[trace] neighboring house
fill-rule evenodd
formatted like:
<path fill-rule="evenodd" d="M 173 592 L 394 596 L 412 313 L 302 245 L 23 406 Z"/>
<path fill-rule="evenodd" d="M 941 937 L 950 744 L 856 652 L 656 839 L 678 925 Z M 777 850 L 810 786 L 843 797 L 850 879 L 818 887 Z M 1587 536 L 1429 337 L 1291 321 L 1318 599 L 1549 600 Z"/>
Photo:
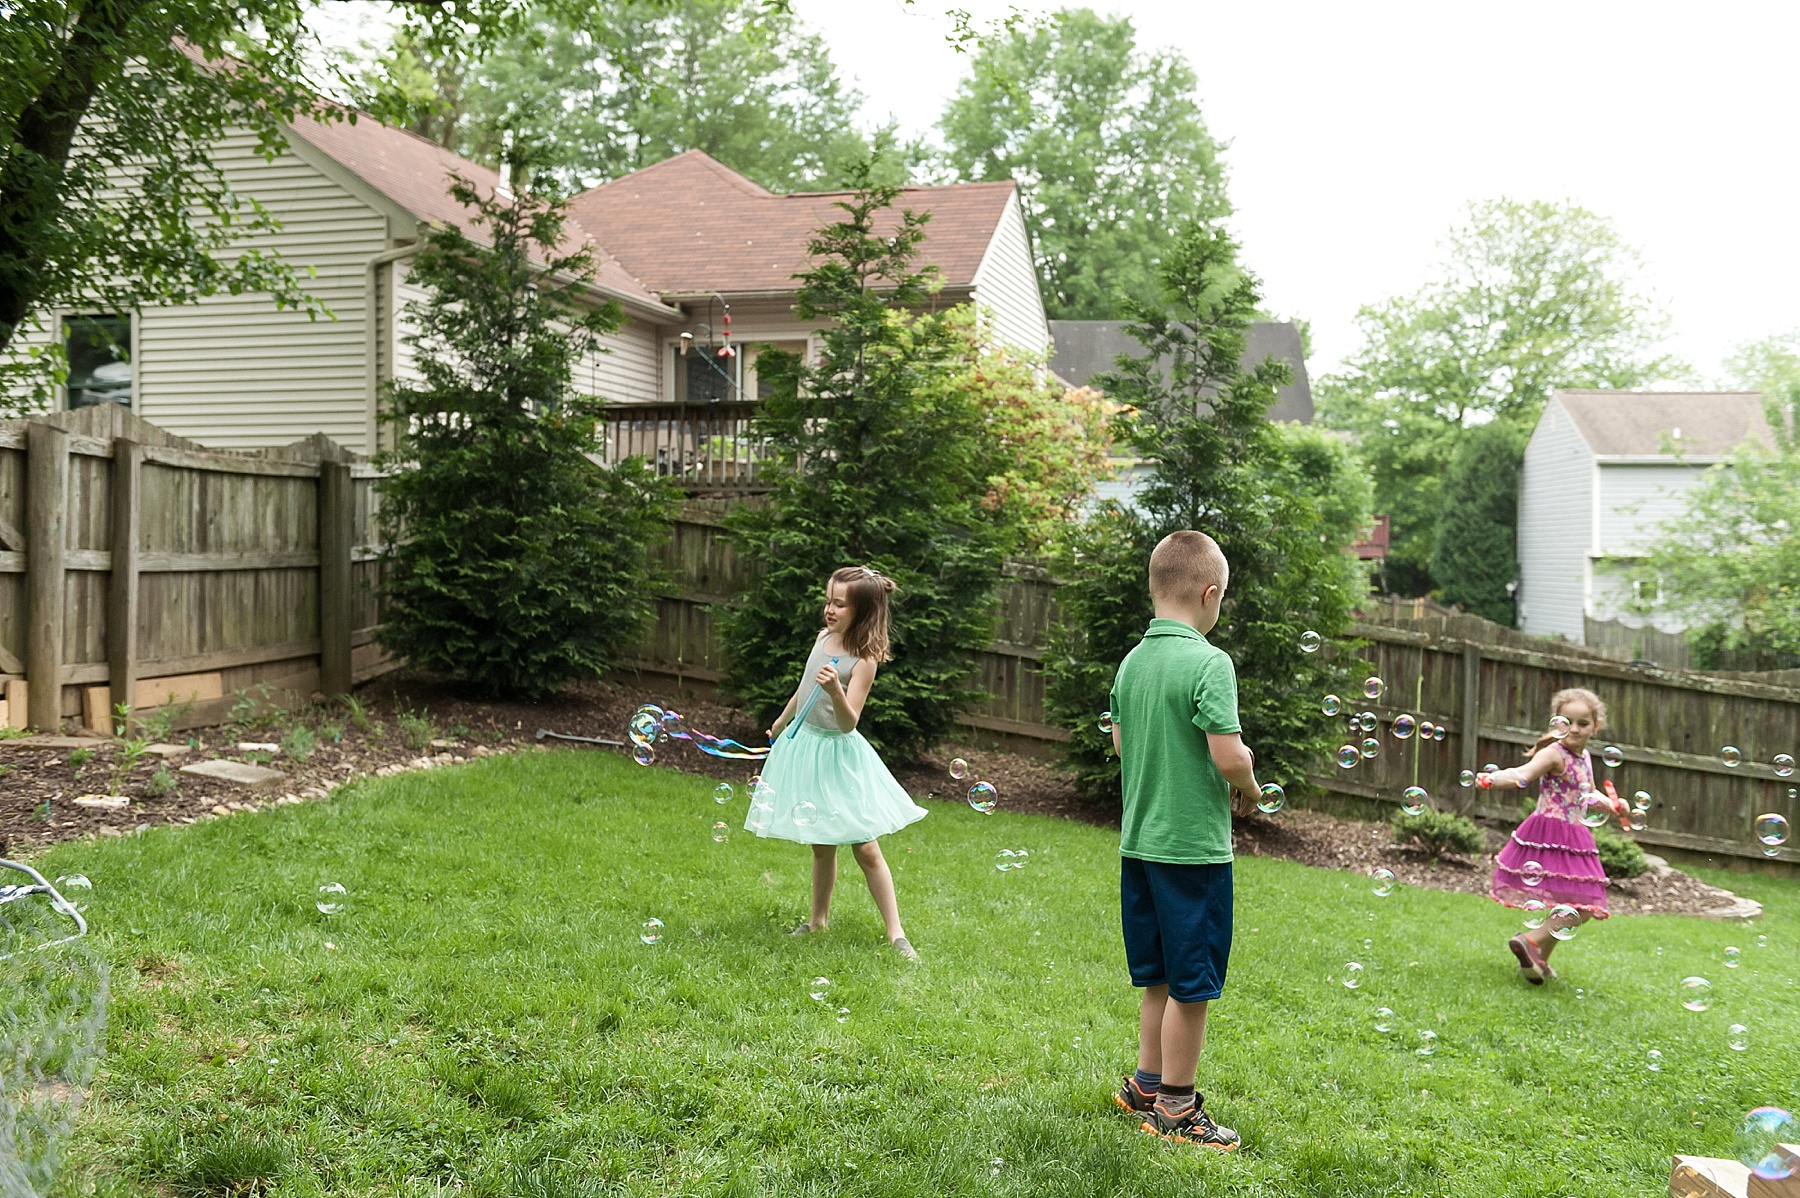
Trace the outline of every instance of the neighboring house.
<path fill-rule="evenodd" d="M 1526 632 L 1587 643 L 1589 620 L 1616 620 L 1627 625 L 1679 632 L 1679 623 L 1655 611 L 1661 599 L 1657 585 L 1635 586 L 1628 577 L 1631 560 L 1642 553 L 1658 526 L 1684 510 L 1684 494 L 1714 465 L 1747 440 L 1769 441 L 1761 394 L 1753 392 L 1676 393 L 1563 390 L 1556 392 L 1545 408 L 1525 450 L 1518 500 L 1519 627 Z"/>
<path fill-rule="evenodd" d="M 1050 334 L 1054 347 L 1049 363 L 1051 371 L 1072 386 L 1086 386 L 1094 375 L 1113 370 L 1117 357 L 1141 358 L 1145 352 L 1141 344 L 1127 332 L 1124 321 L 1049 321 Z M 1270 420 L 1312 423 L 1314 408 L 1299 326 L 1293 322 L 1254 322 L 1248 327 L 1241 363 L 1247 369 L 1273 357 L 1288 363 L 1292 379 L 1278 393 L 1268 412 Z"/>
<path fill-rule="evenodd" d="M 248 135 L 225 140 L 215 157 L 235 191 L 260 201 L 281 221 L 281 230 L 248 241 L 314 273 L 307 288 L 331 310 L 328 320 L 276 309 L 266 295 L 214 296 L 194 305 L 153 307 L 130 313 L 57 312 L 20 347 L 59 338 L 69 350 L 72 373 L 58 406 L 116 401 L 172 433 L 221 448 L 276 447 L 319 432 L 360 453 L 378 449 L 377 401 L 384 381 L 414 377 L 403 306 L 423 293 L 408 281 L 408 262 L 433 224 L 455 224 L 480 241 L 483 232 L 446 193 L 453 172 L 490 194 L 501 184 L 498 175 L 425 139 L 362 117 L 355 123 L 300 120 L 283 152 L 265 161 Z M 589 293 L 595 302 L 617 301 L 627 320 L 576 372 L 576 385 L 614 402 L 640 404 L 754 397 L 756 345 L 767 342 L 805 349 L 814 331 L 791 313 L 795 274 L 808 266 L 807 240 L 815 228 L 837 215 L 842 192 L 776 196 L 695 150 L 575 197 L 568 234 L 593 243 L 598 269 Z M 1038 353 L 1049 345 L 1017 188 L 1010 182 L 905 189 L 896 206 L 931 212 L 921 258 L 940 269 L 940 303 L 977 302 L 997 337 Z M 723 333 L 718 295 L 731 305 L 731 339 L 745 350 L 724 360 L 730 376 L 686 368 L 699 360 L 681 353 L 684 332 L 701 345 Z"/>

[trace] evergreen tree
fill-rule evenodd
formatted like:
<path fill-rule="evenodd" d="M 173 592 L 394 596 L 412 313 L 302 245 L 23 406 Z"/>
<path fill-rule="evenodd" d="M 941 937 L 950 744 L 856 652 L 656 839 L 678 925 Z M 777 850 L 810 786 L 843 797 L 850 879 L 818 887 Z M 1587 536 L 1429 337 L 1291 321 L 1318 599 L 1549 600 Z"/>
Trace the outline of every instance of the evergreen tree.
<path fill-rule="evenodd" d="M 1442 600 L 1502 624 L 1514 625 L 1516 613 L 1514 594 L 1507 587 L 1518 580 L 1516 541 L 1518 489 L 1524 449 L 1530 434 L 1512 422 L 1496 421 L 1466 431 L 1457 449 L 1446 478 L 1431 571 L 1440 584 Z"/>
<path fill-rule="evenodd" d="M 1219 623 L 1208 638 L 1233 656 L 1239 679 L 1239 709 L 1246 742 L 1257 754 L 1259 776 L 1288 785 L 1301 780 L 1312 757 L 1331 743 L 1316 704 L 1337 678 L 1331 655 L 1302 651 L 1302 633 L 1311 630 L 1327 638 L 1341 634 L 1367 585 L 1362 569 L 1345 551 L 1368 522 L 1368 489 L 1343 448 L 1312 429 L 1272 425 L 1265 413 L 1289 375 L 1285 364 L 1273 359 L 1242 368 L 1245 331 L 1258 312 L 1257 282 L 1236 260 L 1237 246 L 1215 228 L 1196 220 L 1182 230 L 1160 271 L 1162 303 L 1132 303 L 1130 330 L 1146 351 L 1095 382 L 1130 410 L 1118 433 L 1154 470 L 1129 507 L 1108 503 L 1071 531 L 1059 550 L 1061 620 L 1046 658 L 1048 710 L 1071 734 L 1066 757 L 1090 795 L 1118 797 L 1118 766 L 1108 737 L 1096 728 L 1119 663 L 1140 638 L 1152 614 L 1146 579 L 1150 550 L 1169 532 L 1188 527 L 1214 536 L 1231 564 L 1231 576 Z"/>
<path fill-rule="evenodd" d="M 883 667 L 858 728 L 885 753 L 915 754 L 947 733 L 957 708 L 973 699 L 969 654 L 987 642 L 1005 534 L 980 503 L 994 468 L 977 393 L 958 381 L 967 342 L 949 315 L 924 311 L 932 279 L 913 265 L 928 215 L 890 212 L 899 189 L 872 183 L 865 165 L 853 196 L 839 204 L 845 218 L 819 231 L 809 244 L 816 265 L 802 276 L 794 312 L 821 329 L 822 352 L 812 368 L 793 355 L 764 351 L 758 375 L 771 388 L 756 426 L 773 456 L 765 470 L 774 487 L 767 507 L 742 505 L 727 519 L 732 540 L 757 569 L 753 583 L 722 617 L 723 635 L 733 654 L 727 684 L 762 716 L 773 717 L 792 693 L 818 630 L 826 578 L 841 565 L 870 565 L 896 580 L 892 628 L 894 660 Z"/>
<path fill-rule="evenodd" d="M 510 200 L 484 196 L 459 177 L 450 192 L 484 228 L 492 244 L 479 244 L 452 225 L 435 230 L 413 262 L 412 281 L 428 289 L 428 298 L 408 304 L 421 381 L 390 386 L 385 416 L 395 441 L 383 459 L 381 524 L 391 549 L 380 643 L 399 656 L 493 692 L 540 695 L 556 691 L 571 676 L 597 676 L 650 616 L 649 549 L 666 531 L 673 495 L 635 459 L 610 468 L 594 465 L 603 400 L 571 389 L 572 368 L 623 320 L 617 305 L 592 306 L 582 294 L 594 268 L 590 251 L 564 249 L 562 202 L 523 187 Z"/>

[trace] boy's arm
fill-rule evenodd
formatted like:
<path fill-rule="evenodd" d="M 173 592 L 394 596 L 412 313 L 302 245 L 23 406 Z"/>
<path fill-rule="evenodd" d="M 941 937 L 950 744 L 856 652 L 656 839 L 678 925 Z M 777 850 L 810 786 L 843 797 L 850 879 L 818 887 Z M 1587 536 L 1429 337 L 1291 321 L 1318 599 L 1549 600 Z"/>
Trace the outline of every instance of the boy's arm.
<path fill-rule="evenodd" d="M 1252 752 L 1243 743 L 1239 733 L 1217 734 L 1208 732 L 1207 736 L 1208 746 L 1213 761 L 1220 774 L 1239 792 L 1248 799 L 1258 795 L 1260 789 L 1254 773 Z"/>

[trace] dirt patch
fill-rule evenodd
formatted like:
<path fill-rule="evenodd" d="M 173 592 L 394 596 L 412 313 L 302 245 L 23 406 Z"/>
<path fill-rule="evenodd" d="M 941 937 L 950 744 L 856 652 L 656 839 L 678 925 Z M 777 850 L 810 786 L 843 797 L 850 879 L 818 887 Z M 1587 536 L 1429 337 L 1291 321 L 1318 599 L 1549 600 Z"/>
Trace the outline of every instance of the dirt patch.
<path fill-rule="evenodd" d="M 256 793 L 226 781 L 178 773 L 179 793 L 153 796 L 149 784 L 159 760 L 142 762 L 116 790 L 132 801 L 116 810 L 77 805 L 75 797 L 107 793 L 116 749 L 106 741 L 89 742 L 90 759 L 66 747 L 44 747 L 28 741 L 0 741 L 0 851 L 24 852 L 83 836 L 124 834 L 162 824 L 184 823 L 321 797 L 351 778 L 440 766 L 538 743 L 537 730 L 623 741 L 627 719 L 644 702 L 678 706 L 691 727 L 753 745 L 763 743 L 763 730 L 740 708 L 718 700 L 678 701 L 667 690 L 602 683 L 574 684 L 552 700 L 482 701 L 449 682 L 407 671 L 385 678 L 362 692 L 370 726 L 359 730 L 335 707 L 284 717 L 279 724 L 254 728 L 210 729 L 191 736 L 188 752 L 167 762 L 170 767 L 214 757 L 264 764 L 284 777 Z M 1487 893 L 1493 858 L 1508 830 L 1489 828 L 1489 853 L 1480 859 L 1451 855 L 1437 857 L 1394 843 L 1389 827 L 1294 808 L 1272 817 L 1255 815 L 1235 821 L 1236 852 L 1366 873 L 1384 865 L 1404 884 L 1479 894 Z M 959 801 L 976 780 L 994 783 L 1003 810 L 1051 815 L 1116 829 L 1118 810 L 1081 799 L 1070 777 L 1050 760 L 981 747 L 970 739 L 951 739 L 916 763 L 896 766 L 895 776 L 915 797 Z M 1611 882 L 1608 903 L 1615 914 L 1745 915 L 1743 900 L 1660 863 L 1641 878 Z M 657 765 L 741 785 L 756 773 L 756 763 L 713 758 L 683 741 L 658 744 Z M 329 732 L 305 760 L 239 749 L 240 743 L 275 743 L 295 721 Z M 961 756 L 970 766 L 966 779 L 951 779 L 948 763 Z"/>

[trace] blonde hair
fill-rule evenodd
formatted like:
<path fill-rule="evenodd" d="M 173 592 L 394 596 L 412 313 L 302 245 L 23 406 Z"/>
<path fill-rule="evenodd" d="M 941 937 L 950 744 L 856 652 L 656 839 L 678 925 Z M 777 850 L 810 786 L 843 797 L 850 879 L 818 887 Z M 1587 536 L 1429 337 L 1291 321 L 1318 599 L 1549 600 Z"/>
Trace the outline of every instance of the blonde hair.
<path fill-rule="evenodd" d="M 896 588 L 894 581 L 869 566 L 839 568 L 830 577 L 828 585 L 843 584 L 851 612 L 850 624 L 839 633 L 845 650 L 856 657 L 882 663 L 892 659 L 889 637 L 889 596 Z"/>
<path fill-rule="evenodd" d="M 1229 576 L 1228 562 L 1216 541 L 1206 534 L 1191 530 L 1180 530 L 1169 534 L 1161 540 L 1153 551 L 1149 564 L 1149 587 L 1153 596 L 1161 596 L 1179 603 L 1199 604 L 1208 587 L 1217 585 L 1223 591 Z"/>
<path fill-rule="evenodd" d="M 1606 703 L 1595 693 L 1585 688 L 1576 687 L 1560 690 L 1551 698 L 1550 711 L 1551 718 L 1559 715 L 1566 704 L 1572 701 L 1583 701 L 1589 706 L 1595 717 L 1595 734 L 1605 728 L 1607 723 Z M 1561 739 L 1545 734 L 1538 739 L 1524 754 L 1528 759 L 1534 756 L 1548 744 L 1557 742 Z"/>

